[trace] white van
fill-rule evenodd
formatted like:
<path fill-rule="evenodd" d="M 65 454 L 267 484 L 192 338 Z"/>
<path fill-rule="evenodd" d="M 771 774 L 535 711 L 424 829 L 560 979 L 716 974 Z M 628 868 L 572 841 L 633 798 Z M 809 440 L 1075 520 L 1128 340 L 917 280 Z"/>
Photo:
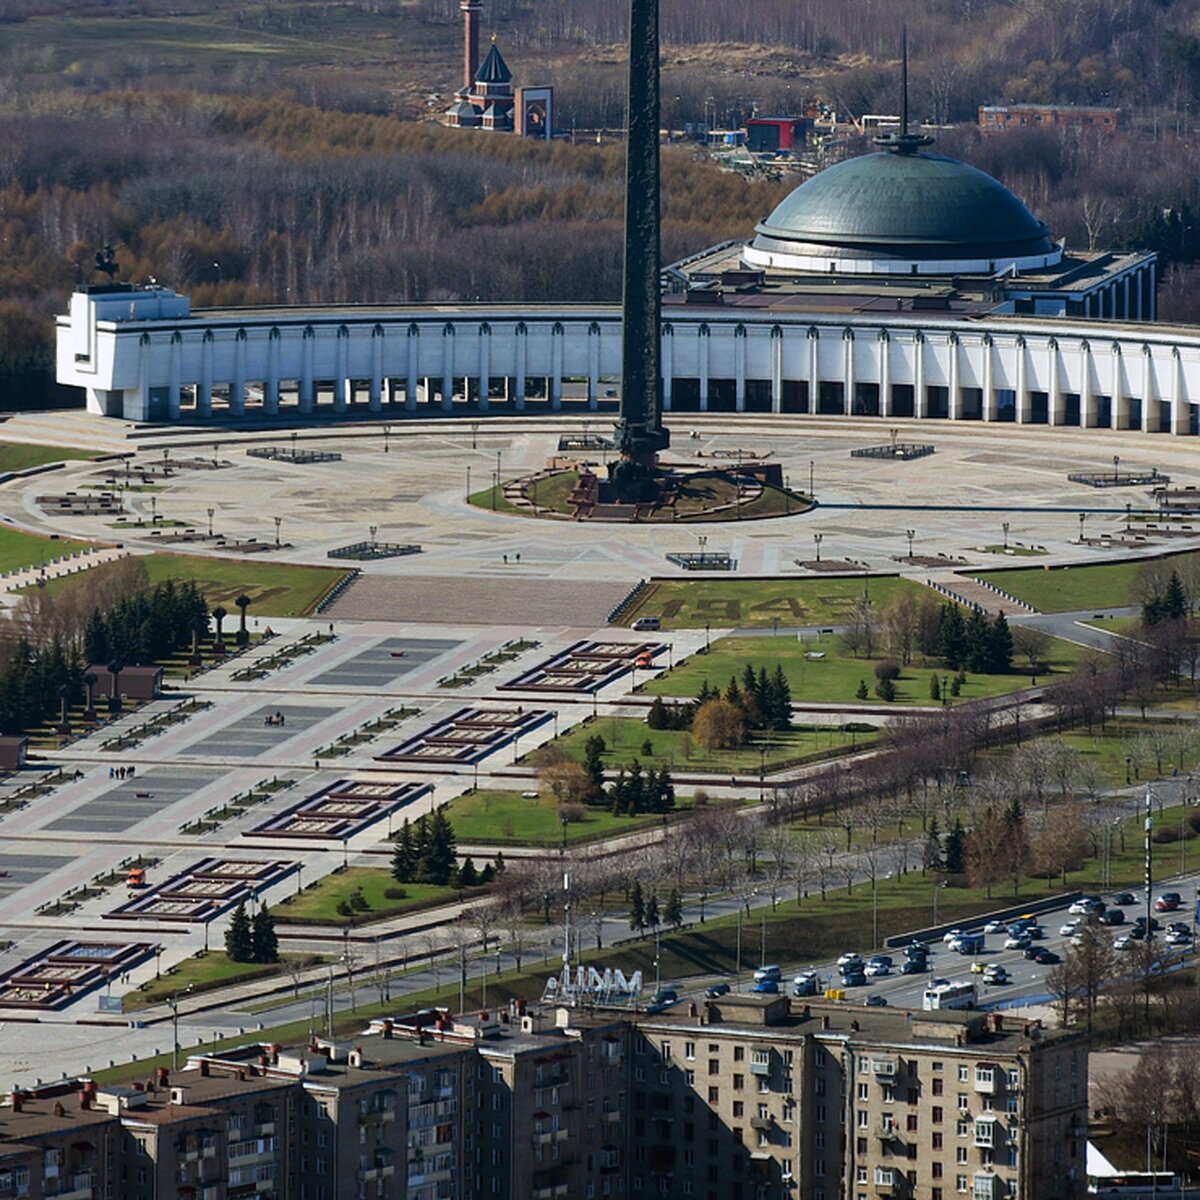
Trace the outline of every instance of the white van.
<path fill-rule="evenodd" d="M 631 627 L 634 631 L 657 631 L 661 629 L 661 618 L 657 616 L 644 616 L 636 619 L 632 622 Z"/>
<path fill-rule="evenodd" d="M 758 983 L 766 981 L 778 982 L 782 980 L 782 968 L 777 965 L 766 965 L 757 969 L 754 973 L 754 981 Z"/>

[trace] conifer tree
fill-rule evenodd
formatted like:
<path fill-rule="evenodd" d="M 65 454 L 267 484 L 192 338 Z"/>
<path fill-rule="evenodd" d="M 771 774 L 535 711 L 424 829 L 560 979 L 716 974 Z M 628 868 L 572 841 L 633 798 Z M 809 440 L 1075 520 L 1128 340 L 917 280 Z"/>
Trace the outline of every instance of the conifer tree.
<path fill-rule="evenodd" d="M 678 929 L 683 922 L 681 899 L 677 888 L 672 886 L 663 908 L 663 921 L 674 929 Z"/>
<path fill-rule="evenodd" d="M 392 866 L 392 875 L 398 882 L 408 883 L 413 881 L 417 863 L 413 833 L 409 820 L 405 818 L 401 830 L 395 839 Z"/>
<path fill-rule="evenodd" d="M 252 960 L 257 963 L 274 963 L 279 960 L 278 943 L 274 919 L 266 905 L 260 905 L 253 920 L 251 937 L 252 941 Z"/>
<path fill-rule="evenodd" d="M 645 927 L 646 923 L 646 916 L 644 899 L 640 881 L 635 881 L 630 895 L 629 928 L 640 933 Z"/>
<path fill-rule="evenodd" d="M 230 925 L 225 934 L 225 943 L 227 956 L 231 961 L 242 963 L 254 961 L 254 943 L 250 922 L 243 899 L 238 905 L 233 914 Z"/>

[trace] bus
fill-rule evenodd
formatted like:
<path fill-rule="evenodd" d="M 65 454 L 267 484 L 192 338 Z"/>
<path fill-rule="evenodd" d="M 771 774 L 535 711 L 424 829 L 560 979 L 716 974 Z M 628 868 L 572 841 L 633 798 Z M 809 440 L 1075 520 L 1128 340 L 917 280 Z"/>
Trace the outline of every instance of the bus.
<path fill-rule="evenodd" d="M 928 1011 L 943 1009 L 973 1009 L 978 1001 L 975 982 L 965 981 L 953 981 L 948 983 L 933 986 L 925 990 L 923 997 L 923 1010 Z"/>

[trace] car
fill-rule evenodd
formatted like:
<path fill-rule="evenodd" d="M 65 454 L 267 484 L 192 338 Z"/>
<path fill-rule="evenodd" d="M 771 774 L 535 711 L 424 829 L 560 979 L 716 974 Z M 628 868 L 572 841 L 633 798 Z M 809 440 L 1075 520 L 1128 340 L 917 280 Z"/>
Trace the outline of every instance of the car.
<path fill-rule="evenodd" d="M 913 958 L 906 961 L 902 964 L 899 970 L 901 975 L 906 975 L 922 973 L 929 969 L 928 963 L 921 959 Z"/>
<path fill-rule="evenodd" d="M 1023 957 L 1027 960 L 1036 961 L 1044 948 L 1036 946 L 1031 944 L 1023 950 Z"/>
<path fill-rule="evenodd" d="M 1100 897 L 1092 896 L 1084 896 L 1071 903 L 1068 909 L 1068 913 L 1072 915 L 1085 915 L 1092 911 L 1095 907 L 1102 904 Z"/>
<path fill-rule="evenodd" d="M 1059 934 L 1065 937 L 1069 937 L 1075 934 L 1082 925 L 1082 918 L 1080 917 L 1065 922 L 1060 928 Z"/>
<path fill-rule="evenodd" d="M 651 999 L 651 1004 L 660 1004 L 667 1005 L 675 1003 L 678 999 L 678 992 L 673 988 L 659 988 L 653 995 Z"/>
<path fill-rule="evenodd" d="M 991 920 L 984 925 L 984 934 L 995 934 L 1005 932 L 1010 928 L 1004 921 L 998 920 Z"/>
<path fill-rule="evenodd" d="M 729 984 L 725 983 L 718 983 L 709 987 L 706 991 L 706 997 L 710 999 L 715 999 L 723 996 L 729 994 L 731 989 Z"/>
<path fill-rule="evenodd" d="M 1135 930 L 1131 930 L 1130 933 L 1121 935 L 1115 938 L 1113 944 L 1114 950 L 1122 951 L 1130 948 L 1135 940 L 1141 940 L 1145 933 L 1139 933 Z"/>
<path fill-rule="evenodd" d="M 1108 926 L 1119 926 L 1125 923 L 1125 914 L 1122 909 L 1114 907 L 1109 907 L 1099 918 L 1101 924 Z"/>
<path fill-rule="evenodd" d="M 837 964 L 839 968 L 854 967 L 860 967 L 863 962 L 861 955 L 853 952 L 848 952 L 841 955 L 837 960 Z"/>
<path fill-rule="evenodd" d="M 914 942 L 905 947 L 903 953 L 908 958 L 927 958 L 930 953 L 930 948 L 926 943 Z"/>
<path fill-rule="evenodd" d="M 807 972 L 796 976 L 793 981 L 792 990 L 793 996 L 799 997 L 816 995 L 820 988 L 820 981 L 815 972 Z"/>
<path fill-rule="evenodd" d="M 1177 910 L 1182 903 L 1182 899 L 1179 893 L 1173 892 L 1167 892 L 1159 895 L 1154 902 L 1154 910 L 1158 912 L 1169 912 Z"/>
<path fill-rule="evenodd" d="M 755 982 L 772 981 L 779 982 L 782 978 L 782 968 L 777 965 L 765 965 L 755 970 L 753 978 Z"/>
<path fill-rule="evenodd" d="M 952 943 L 962 935 L 964 931 L 959 928 L 955 928 L 946 932 L 943 936 L 943 942 L 948 945 Z"/>
<path fill-rule="evenodd" d="M 1035 940 L 1040 940 L 1045 938 L 1046 934 L 1045 928 L 1041 924 L 1031 923 L 1026 928 L 1026 932 L 1028 936 Z"/>
<path fill-rule="evenodd" d="M 1116 939 L 1116 941 L 1143 940 L 1147 937 L 1145 926 L 1141 925 L 1135 925 L 1130 930 L 1128 934 Z"/>
<path fill-rule="evenodd" d="M 863 1002 L 865 1006 L 876 1007 L 884 1007 L 888 1006 L 888 1001 L 883 995 L 873 994 L 865 998 Z"/>
<path fill-rule="evenodd" d="M 1191 938 L 1189 934 L 1181 931 L 1167 931 L 1164 941 L 1167 946 L 1176 947 L 1189 946 L 1191 943 Z"/>
<path fill-rule="evenodd" d="M 966 955 L 973 955 L 984 949 L 985 943 L 985 936 L 981 933 L 964 933 L 949 944 L 949 949 L 958 953 Z"/>
<path fill-rule="evenodd" d="M 1180 921 L 1174 921 L 1168 923 L 1166 927 L 1167 932 L 1179 932 L 1191 934 L 1191 927 L 1189 923 Z"/>
<path fill-rule="evenodd" d="M 991 964 L 986 964 L 978 960 L 974 960 L 970 965 L 969 970 L 971 973 L 976 974 L 983 973 L 989 969 L 990 969 Z"/>
<path fill-rule="evenodd" d="M 1146 917 L 1140 916 L 1134 921 L 1134 929 L 1140 931 L 1139 936 L 1144 936 L 1146 928 Z M 1149 925 L 1151 932 L 1155 932 L 1161 930 L 1162 926 L 1158 919 L 1151 917 Z"/>
<path fill-rule="evenodd" d="M 985 985 L 992 985 L 996 986 L 1005 985 L 1011 982 L 1011 978 L 1006 969 L 1002 965 L 994 964 L 984 971 L 983 976 L 983 981 Z"/>
<path fill-rule="evenodd" d="M 780 990 L 779 986 L 779 982 L 773 979 L 763 979 L 754 984 L 751 991 L 758 994 L 778 994 Z"/>
<path fill-rule="evenodd" d="M 538 799 L 540 796 L 540 792 L 530 790 L 522 792 L 522 798 L 527 799 Z"/>
<path fill-rule="evenodd" d="M 865 986 L 867 981 L 865 973 L 861 970 L 853 970 L 843 974 L 841 982 L 844 987 L 858 987 Z"/>
<path fill-rule="evenodd" d="M 864 971 L 864 975 L 869 978 L 873 978 L 887 976 L 891 974 L 891 968 L 887 963 L 879 962 L 872 960 L 866 964 Z"/>
<path fill-rule="evenodd" d="M 1133 906 L 1136 902 L 1136 898 L 1134 894 L 1126 891 L 1115 894 L 1112 899 L 1112 904 L 1116 906 Z"/>
<path fill-rule="evenodd" d="M 894 965 L 894 960 L 891 956 L 884 954 L 872 955 L 868 960 L 868 964 L 878 964 L 890 967 Z"/>
<path fill-rule="evenodd" d="M 1023 934 L 1010 936 L 1004 943 L 1004 949 L 1009 950 L 1023 950 L 1032 944 L 1032 940 L 1027 933 L 1021 933 Z"/>
<path fill-rule="evenodd" d="M 931 989 L 948 985 L 950 981 L 945 978 L 935 978 L 930 981 L 929 986 Z"/>
<path fill-rule="evenodd" d="M 1034 961 L 1040 965 L 1051 965 L 1059 963 L 1061 960 L 1059 955 L 1048 948 L 1043 947 L 1038 949 Z"/>

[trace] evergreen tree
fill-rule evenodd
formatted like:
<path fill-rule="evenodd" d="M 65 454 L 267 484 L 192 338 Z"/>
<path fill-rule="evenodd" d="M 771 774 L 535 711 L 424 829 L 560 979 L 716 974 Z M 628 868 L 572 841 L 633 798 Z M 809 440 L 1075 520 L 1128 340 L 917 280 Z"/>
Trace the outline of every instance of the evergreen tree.
<path fill-rule="evenodd" d="M 950 601 L 941 606 L 940 629 L 940 653 L 948 668 L 956 670 L 963 664 L 967 654 L 967 642 L 966 623 L 958 606 Z"/>
<path fill-rule="evenodd" d="M 941 871 L 944 865 L 941 840 L 936 815 L 932 815 L 930 819 L 923 856 L 923 870 Z"/>
<path fill-rule="evenodd" d="M 670 727 L 670 720 L 666 704 L 661 696 L 655 696 L 646 718 L 646 723 L 649 728 L 655 730 L 662 730 Z"/>
<path fill-rule="evenodd" d="M 623 815 L 627 810 L 628 796 L 628 784 L 625 770 L 623 767 L 619 769 L 616 777 L 606 793 L 611 813 L 617 816 Z"/>
<path fill-rule="evenodd" d="M 674 929 L 679 929 L 683 922 L 682 905 L 678 889 L 673 886 L 670 891 L 664 906 L 662 915 L 663 921 Z"/>
<path fill-rule="evenodd" d="M 646 923 L 646 915 L 644 899 L 640 881 L 635 881 L 630 895 L 629 928 L 640 933 L 645 927 Z"/>
<path fill-rule="evenodd" d="M 1177 572 L 1173 570 L 1162 598 L 1161 611 L 1163 619 L 1182 619 L 1187 616 L 1188 608 L 1187 597 Z"/>
<path fill-rule="evenodd" d="M 696 697 L 695 703 L 697 707 L 703 705 L 707 700 L 719 697 L 719 692 L 715 690 L 711 687 L 707 678 L 705 678 Z"/>
<path fill-rule="evenodd" d="M 861 679 L 855 693 L 855 697 L 860 700 L 867 700 L 869 697 L 868 687 L 865 679 Z"/>
<path fill-rule="evenodd" d="M 419 856 L 416 881 L 444 885 L 450 882 L 456 861 L 456 841 L 453 829 L 442 808 L 437 808 L 428 823 L 427 839 L 424 850 Z"/>
<path fill-rule="evenodd" d="M 965 844 L 966 836 L 960 820 L 956 820 L 955 824 L 945 838 L 943 851 L 944 859 L 944 870 L 951 874 L 961 874 L 965 869 Z"/>
<path fill-rule="evenodd" d="M 1006 673 L 1011 669 L 1013 654 L 1013 641 L 1011 632 L 1003 612 L 999 611 L 993 623 L 990 636 L 990 672 L 999 674 Z"/>
<path fill-rule="evenodd" d="M 984 613 L 977 608 L 972 611 L 966 625 L 966 647 L 965 664 L 971 672 L 976 674 L 989 673 L 992 661 L 992 645 L 991 628 Z"/>
<path fill-rule="evenodd" d="M 594 735 L 585 740 L 583 766 L 593 781 L 593 798 L 602 798 L 604 793 L 604 770 L 602 757 L 606 749 L 606 743 L 600 735 Z"/>
<path fill-rule="evenodd" d="M 777 663 L 770 681 L 768 692 L 770 720 L 773 728 L 783 730 L 791 725 L 791 710 L 792 698 L 788 681 L 781 664 Z"/>
<path fill-rule="evenodd" d="M 254 942 L 249 916 L 248 918 L 244 899 L 238 905 L 233 914 L 230 925 L 225 934 L 225 943 L 227 956 L 231 961 L 242 963 L 254 961 Z"/>
<path fill-rule="evenodd" d="M 886 702 L 893 702 L 896 697 L 896 689 L 894 681 L 889 677 L 884 677 L 878 684 L 875 690 L 877 695 Z"/>
<path fill-rule="evenodd" d="M 657 928 L 661 920 L 659 911 L 659 907 L 656 893 L 652 893 L 645 910 L 645 917 L 646 925 L 652 929 Z"/>
<path fill-rule="evenodd" d="M 461 865 L 454 870 L 454 877 L 456 886 L 461 889 L 473 888 L 479 885 L 479 875 L 470 856 L 467 856 Z"/>
<path fill-rule="evenodd" d="M 413 881 L 418 859 L 415 849 L 413 834 L 409 820 L 405 818 L 402 828 L 395 840 L 392 865 L 392 875 L 398 882 L 408 883 Z"/>
<path fill-rule="evenodd" d="M 635 757 L 630 764 L 626 782 L 625 802 L 623 811 L 629 815 L 635 815 L 646 810 L 646 780 L 639 760 Z"/>
<path fill-rule="evenodd" d="M 734 705 L 740 708 L 744 708 L 744 703 L 741 690 L 735 677 L 731 677 L 730 682 L 725 691 L 723 698 L 726 702 Z"/>
<path fill-rule="evenodd" d="M 930 686 L 930 696 L 931 700 L 938 702 L 942 700 L 939 679 L 938 675 L 935 673 L 931 675 Z"/>
<path fill-rule="evenodd" d="M 252 960 L 257 963 L 274 963 L 279 960 L 278 945 L 274 919 L 266 905 L 261 904 L 253 919 L 251 938 L 252 942 Z"/>

